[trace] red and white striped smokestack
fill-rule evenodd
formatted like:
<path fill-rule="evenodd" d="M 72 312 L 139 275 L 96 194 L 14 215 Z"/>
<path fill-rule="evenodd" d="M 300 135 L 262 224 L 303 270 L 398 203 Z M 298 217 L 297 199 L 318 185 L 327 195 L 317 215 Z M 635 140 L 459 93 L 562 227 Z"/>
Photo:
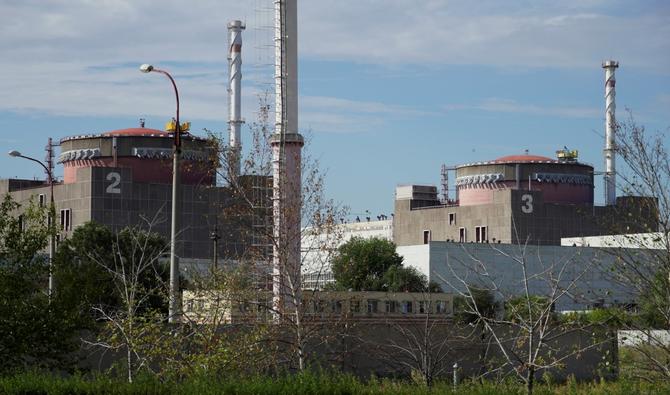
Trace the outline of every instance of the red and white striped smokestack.
<path fill-rule="evenodd" d="M 230 154 L 228 159 L 231 176 L 235 177 L 239 175 L 241 171 L 240 157 L 241 153 L 241 126 L 244 122 L 241 116 L 241 65 L 242 35 L 241 33 L 245 28 L 244 22 L 238 20 L 234 20 L 228 23 L 229 39 L 229 53 L 228 57 L 229 65 L 229 86 L 228 90 L 229 96 L 229 144 Z"/>
<path fill-rule="evenodd" d="M 298 132 L 298 110 L 297 49 L 298 34 L 297 25 L 297 0 L 275 0 L 275 109 L 276 113 L 275 132 L 270 140 L 273 156 L 273 232 L 274 236 L 273 255 L 273 304 L 276 320 L 281 319 L 281 312 L 294 309 L 301 299 L 301 199 L 301 151 L 304 144 L 303 138 Z"/>
<path fill-rule="evenodd" d="M 615 157 L 616 143 L 615 139 L 616 129 L 616 122 L 615 113 L 616 109 L 615 96 L 615 86 L 616 82 L 615 75 L 615 71 L 619 66 L 618 61 L 609 60 L 602 63 L 602 66 L 605 70 L 605 97 L 606 101 L 605 142 L 604 157 L 605 155 L 605 173 L 604 177 L 605 185 L 605 201 L 607 206 L 616 204 L 616 174 Z"/>

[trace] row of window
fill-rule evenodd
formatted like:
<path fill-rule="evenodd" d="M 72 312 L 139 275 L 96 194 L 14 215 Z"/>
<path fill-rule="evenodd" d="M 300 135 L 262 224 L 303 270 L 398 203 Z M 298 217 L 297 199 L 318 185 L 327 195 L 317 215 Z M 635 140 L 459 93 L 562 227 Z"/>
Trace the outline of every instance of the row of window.
<path fill-rule="evenodd" d="M 435 301 L 398 301 L 390 300 L 382 301 L 375 299 L 367 299 L 364 304 L 362 301 L 354 300 L 349 301 L 349 313 L 359 313 L 363 312 L 362 308 L 365 307 L 365 312 L 369 314 L 383 313 L 392 314 L 396 313 L 409 314 L 415 313 L 422 314 L 431 313 L 444 314 L 448 312 L 446 301 L 439 300 Z M 331 313 L 342 313 L 342 301 L 331 301 Z M 321 307 L 313 301 L 313 312 L 324 312 Z"/>
<path fill-rule="evenodd" d="M 440 314 L 447 314 L 451 311 L 448 301 L 444 300 L 426 301 L 414 301 L 408 300 L 402 301 L 371 299 L 364 300 L 347 300 L 313 301 L 309 302 L 307 312 L 319 314 L 324 313 L 342 314 L 347 311 L 352 314 L 358 314 L 362 313 L 373 314 L 385 313 L 386 314 L 427 314 L 431 313 Z M 185 301 L 185 312 L 205 311 L 206 304 L 204 299 L 190 299 Z M 237 306 L 240 313 L 249 313 L 254 311 L 261 312 L 264 310 L 264 303 L 242 303 Z"/>
<path fill-rule="evenodd" d="M 488 242 L 488 226 L 475 226 L 475 242 L 480 243 L 484 243 Z M 459 227 L 459 238 L 458 242 L 464 243 L 468 241 L 467 229 L 464 227 Z M 423 244 L 428 244 L 432 239 L 431 230 L 423 230 Z"/>
<path fill-rule="evenodd" d="M 72 210 L 69 208 L 65 209 L 60 209 L 60 229 L 63 231 L 71 231 L 73 227 L 72 216 Z M 38 199 L 39 207 L 44 207 L 46 203 L 46 198 L 45 194 L 39 194 Z M 48 224 L 51 225 L 50 218 Z"/>

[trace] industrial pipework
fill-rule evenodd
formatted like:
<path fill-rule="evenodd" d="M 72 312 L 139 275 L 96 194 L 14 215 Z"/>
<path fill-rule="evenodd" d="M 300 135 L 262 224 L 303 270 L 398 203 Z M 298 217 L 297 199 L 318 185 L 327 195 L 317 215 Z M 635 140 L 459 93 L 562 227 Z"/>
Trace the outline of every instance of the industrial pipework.
<path fill-rule="evenodd" d="M 616 82 L 615 75 L 615 70 L 620 66 L 617 61 L 610 60 L 603 62 L 602 66 L 605 70 L 605 96 L 606 102 L 605 147 L 604 151 L 605 163 L 605 172 L 604 176 L 605 188 L 605 201 L 607 206 L 616 204 L 616 175 L 615 156 L 616 144 L 615 140 L 616 126 L 616 122 L 615 113 L 616 109 L 615 96 L 615 86 Z"/>
<path fill-rule="evenodd" d="M 229 53 L 228 57 L 229 65 L 229 86 L 228 90 L 229 96 L 229 144 L 230 154 L 228 159 L 230 174 L 233 177 L 237 177 L 241 171 L 241 126 L 244 122 L 241 116 L 241 66 L 242 32 L 246 27 L 242 21 L 234 20 L 228 23 L 229 39 Z"/>

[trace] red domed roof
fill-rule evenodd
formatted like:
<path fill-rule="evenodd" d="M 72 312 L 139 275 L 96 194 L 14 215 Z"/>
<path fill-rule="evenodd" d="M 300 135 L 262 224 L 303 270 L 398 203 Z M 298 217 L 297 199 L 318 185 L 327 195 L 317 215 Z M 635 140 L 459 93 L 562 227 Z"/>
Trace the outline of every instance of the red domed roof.
<path fill-rule="evenodd" d="M 498 158 L 493 161 L 496 162 L 533 162 L 540 161 L 545 162 L 547 161 L 554 162 L 557 160 L 542 156 L 524 154 L 526 155 L 511 155 Z"/>
<path fill-rule="evenodd" d="M 169 133 L 164 131 L 148 128 L 129 128 L 125 129 L 116 130 L 108 132 L 102 134 L 105 136 L 142 136 L 161 135 L 166 137 L 169 136 Z"/>

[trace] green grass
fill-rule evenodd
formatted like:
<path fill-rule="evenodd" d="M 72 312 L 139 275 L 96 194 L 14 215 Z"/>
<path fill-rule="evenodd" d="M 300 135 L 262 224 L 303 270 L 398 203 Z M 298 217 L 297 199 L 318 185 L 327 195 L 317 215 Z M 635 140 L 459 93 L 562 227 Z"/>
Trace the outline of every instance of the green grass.
<path fill-rule="evenodd" d="M 129 394 L 199 394 L 272 395 L 315 394 L 336 395 L 355 394 L 374 395 L 378 394 L 419 395 L 445 394 L 462 395 L 516 395 L 525 393 L 523 386 L 513 381 L 498 384 L 490 382 L 484 383 L 464 383 L 454 392 L 450 383 L 441 382 L 430 388 L 405 381 L 373 379 L 364 382 L 351 376 L 309 373 L 273 378 L 265 375 L 253 378 L 211 377 L 192 378 L 178 383 L 164 383 L 150 376 L 141 377 L 131 384 L 102 376 L 91 378 L 75 376 L 65 378 L 33 373 L 26 373 L 0 378 L 0 394 L 15 395 L 22 394 L 39 395 L 46 394 L 53 395 L 114 394 L 124 395 Z M 652 384 L 628 380 L 622 380 L 615 382 L 576 383 L 572 381 L 562 384 L 539 384 L 536 388 L 535 395 L 573 395 L 584 394 L 607 395 L 652 394 L 670 394 L 670 383 L 661 382 Z"/>
<path fill-rule="evenodd" d="M 652 358 L 667 364 L 670 359 L 670 355 L 667 350 L 650 345 L 642 345 L 634 347 L 619 347 L 619 356 L 620 376 L 626 379 L 634 379 L 640 377 L 644 377 L 652 381 L 662 381 L 666 379 L 660 372 L 658 366 L 651 363 Z"/>

